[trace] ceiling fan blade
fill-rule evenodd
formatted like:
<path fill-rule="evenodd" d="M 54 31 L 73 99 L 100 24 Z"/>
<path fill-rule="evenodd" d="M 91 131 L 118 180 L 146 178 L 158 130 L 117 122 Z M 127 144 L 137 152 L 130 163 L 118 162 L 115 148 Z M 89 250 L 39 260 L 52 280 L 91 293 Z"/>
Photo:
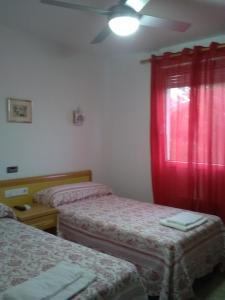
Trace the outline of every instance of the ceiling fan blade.
<path fill-rule="evenodd" d="M 91 44 L 95 44 L 100 43 L 103 41 L 110 35 L 111 31 L 108 26 L 106 27 L 92 40 Z"/>
<path fill-rule="evenodd" d="M 118 5 L 124 5 L 127 0 L 120 0 L 118 3 Z"/>
<path fill-rule="evenodd" d="M 82 11 L 94 13 L 101 15 L 108 15 L 110 12 L 111 11 L 103 10 L 90 6 L 87 6 L 79 4 L 75 4 L 74 1 L 68 1 L 48 0 L 40 0 L 41 3 L 45 4 L 52 5 L 65 8 L 81 10 Z"/>
<path fill-rule="evenodd" d="M 122 1 L 122 0 L 120 1 L 124 3 L 121 4 L 124 4 L 133 8 L 135 11 L 140 12 L 149 1 L 150 3 L 150 0 L 130 0 Z"/>
<path fill-rule="evenodd" d="M 152 27 L 156 27 L 167 28 L 171 30 L 180 32 L 184 32 L 189 28 L 191 24 L 190 23 L 174 20 L 172 20 L 161 18 L 151 16 L 143 15 L 142 16 L 140 20 L 140 24 L 143 26 Z"/>

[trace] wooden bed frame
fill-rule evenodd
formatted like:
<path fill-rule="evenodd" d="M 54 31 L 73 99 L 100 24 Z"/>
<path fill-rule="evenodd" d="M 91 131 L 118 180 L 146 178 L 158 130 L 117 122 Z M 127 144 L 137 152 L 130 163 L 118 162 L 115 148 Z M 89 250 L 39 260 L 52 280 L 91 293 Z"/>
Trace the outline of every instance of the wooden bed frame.
<path fill-rule="evenodd" d="M 59 185 L 75 183 L 88 181 L 92 181 L 92 174 L 91 170 L 86 170 L 82 171 L 57 174 L 41 176 L 22 178 L 7 180 L 0 180 L 0 202 L 10 206 L 18 205 L 27 204 L 31 203 L 34 193 L 43 189 L 54 186 Z M 5 190 L 16 189 L 18 188 L 28 188 L 28 195 L 18 196 L 7 198 L 5 196 Z"/>

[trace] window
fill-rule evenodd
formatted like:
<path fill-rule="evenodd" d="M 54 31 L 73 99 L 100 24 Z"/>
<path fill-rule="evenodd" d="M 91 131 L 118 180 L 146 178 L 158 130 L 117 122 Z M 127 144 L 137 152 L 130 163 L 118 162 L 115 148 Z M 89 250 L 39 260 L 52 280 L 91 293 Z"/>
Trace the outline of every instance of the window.
<path fill-rule="evenodd" d="M 198 103 L 190 103 L 190 88 L 189 86 L 174 88 L 168 88 L 166 95 L 166 160 L 171 161 L 185 163 L 189 161 L 190 155 L 194 163 L 205 164 L 209 163 L 219 165 L 225 165 L 225 154 L 222 149 L 224 149 L 225 141 L 219 138 L 225 131 L 225 105 L 224 101 L 225 85 L 224 83 L 218 83 L 208 86 L 201 86 L 198 90 Z M 190 134 L 194 140 L 197 148 L 192 154 L 189 148 L 190 138 Z M 193 130 L 193 124 L 189 124 L 195 117 L 191 118 L 191 114 L 197 114 L 197 119 L 195 128 L 195 132 L 190 133 L 190 126 Z M 208 147 L 208 137 L 211 137 L 211 147 Z M 213 95 L 214 101 L 212 103 L 210 95 Z"/>
<path fill-rule="evenodd" d="M 171 88 L 167 90 L 166 101 L 166 152 L 167 160 L 174 161 L 186 162 L 188 154 L 188 127 L 189 113 L 190 91 L 190 87 L 181 87 L 179 88 Z"/>
<path fill-rule="evenodd" d="M 153 56 L 151 62 L 151 125 L 150 130 L 152 183 L 155 203 L 218 215 L 225 221 L 225 118 L 225 46 L 212 43 L 208 49 L 199 46 L 191 50 L 186 48 L 179 54 L 167 53 L 159 57 Z"/>

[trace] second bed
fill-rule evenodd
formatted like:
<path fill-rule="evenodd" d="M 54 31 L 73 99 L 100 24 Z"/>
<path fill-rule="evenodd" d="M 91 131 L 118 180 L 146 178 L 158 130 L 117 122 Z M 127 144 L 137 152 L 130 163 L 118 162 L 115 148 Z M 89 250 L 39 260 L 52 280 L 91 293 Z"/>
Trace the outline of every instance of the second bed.
<path fill-rule="evenodd" d="M 147 293 L 152 296 L 160 296 L 160 300 L 171 299 L 182 300 L 194 298 L 192 286 L 195 279 L 210 273 L 217 264 L 223 263 L 225 251 L 224 242 L 224 226 L 220 218 L 212 215 L 203 215 L 208 220 L 203 224 L 186 232 L 181 231 L 161 225 L 160 221 L 181 211 L 180 209 L 152 204 L 119 197 L 112 194 L 111 189 L 104 185 L 88 182 L 71 185 L 64 185 L 47 189 L 36 194 L 36 201 L 57 207 L 60 212 L 58 232 L 66 239 L 82 244 L 127 260 L 135 264 L 138 270 Z"/>

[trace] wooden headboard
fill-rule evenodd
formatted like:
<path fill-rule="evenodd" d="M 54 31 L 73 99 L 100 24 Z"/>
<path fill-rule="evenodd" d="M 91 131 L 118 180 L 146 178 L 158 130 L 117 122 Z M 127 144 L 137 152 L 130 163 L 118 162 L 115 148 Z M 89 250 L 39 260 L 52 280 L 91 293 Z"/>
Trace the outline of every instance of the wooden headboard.
<path fill-rule="evenodd" d="M 83 182 L 92 180 L 92 172 L 89 170 L 85 170 L 83 171 L 66 173 L 49 175 L 34 177 L 21 178 L 17 179 L 5 180 L 0 180 L 0 202 L 1 202 L 10 206 L 25 204 L 31 204 L 34 193 L 43 189 L 53 186 L 74 183 Z M 28 188 L 28 195 L 18 196 L 7 198 L 5 196 L 5 190 L 17 189 L 18 188 Z"/>

